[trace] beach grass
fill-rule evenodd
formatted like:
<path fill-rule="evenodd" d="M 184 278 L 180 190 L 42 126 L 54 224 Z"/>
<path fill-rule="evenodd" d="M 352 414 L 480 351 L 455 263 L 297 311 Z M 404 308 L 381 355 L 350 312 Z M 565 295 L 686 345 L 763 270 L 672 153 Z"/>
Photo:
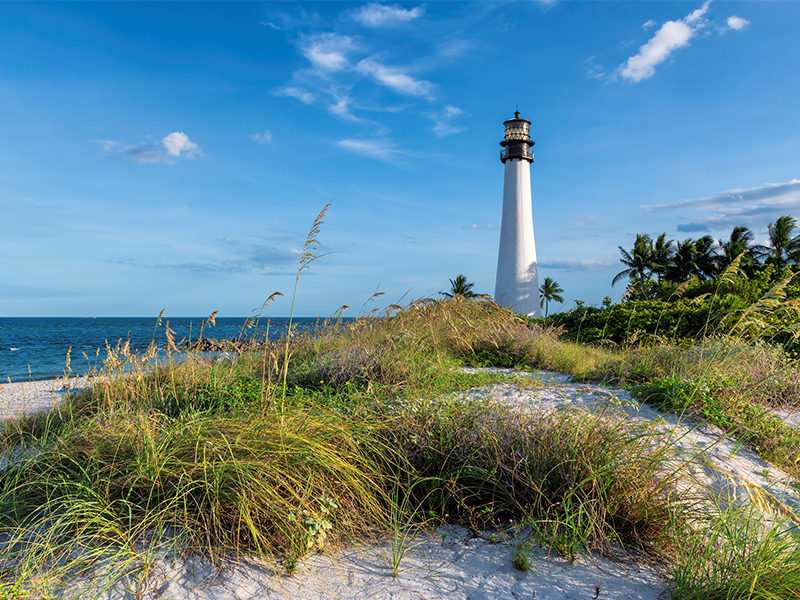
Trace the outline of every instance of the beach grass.
<path fill-rule="evenodd" d="M 198 355 L 164 363 L 154 370 L 118 351 L 110 357 L 115 368 L 124 360 L 139 367 L 113 370 L 89 391 L 73 394 L 56 412 L 6 422 L 2 439 L 6 449 L 21 449 L 22 456 L 0 474 L 0 515 L 5 542 L 0 555 L 7 581 L 24 581 L 49 591 L 83 572 L 104 579 L 147 577 L 146 559 L 156 541 L 169 533 L 173 545 L 217 560 L 230 553 L 252 554 L 279 564 L 290 574 L 304 553 L 375 535 L 394 535 L 398 543 L 392 567 L 397 572 L 415 522 L 461 522 L 476 527 L 499 526 L 509 520 L 537 522 L 544 538 L 567 555 L 612 541 L 656 553 L 678 509 L 656 460 L 621 462 L 622 450 L 649 446 L 642 432 L 567 415 L 551 420 L 460 400 L 453 392 L 505 380 L 504 374 L 467 374 L 458 369 L 468 354 L 523 352 L 553 333 L 529 327 L 491 302 L 471 303 L 458 299 L 445 303 L 429 301 L 383 315 L 373 315 L 311 335 L 299 334 L 288 340 L 288 353 L 271 346 L 212 364 Z M 598 455 L 585 456 L 580 446 L 606 444 Z M 516 330 L 524 336 L 515 351 L 509 344 Z"/>
<path fill-rule="evenodd" d="M 510 364 L 530 368 L 583 360 L 593 367 L 574 373 L 581 378 L 623 373 L 628 381 L 665 371 L 687 377 L 735 376 L 734 361 L 723 365 L 708 346 L 694 350 L 702 360 L 685 360 L 668 348 L 635 349 L 623 354 L 558 342 L 557 332 L 533 326 L 487 300 L 426 301 L 295 336 L 281 342 L 214 363 L 199 355 L 164 362 L 159 368 L 118 369 L 87 392 L 73 394 L 56 412 L 6 422 L 3 429 L 3 445 L 22 453 L 0 476 L 3 582 L 47 594 L 90 572 L 98 590 L 123 578 L 137 586 L 149 576 L 148 565 L 166 545 L 174 552 L 200 552 L 213 561 L 238 552 L 258 556 L 291 575 L 304 554 L 378 536 L 395 541 L 390 570 L 397 573 L 419 527 L 458 522 L 476 530 L 526 527 L 530 541 L 572 559 L 583 553 L 633 552 L 676 572 L 675 582 L 692 581 L 686 566 L 698 552 L 713 552 L 716 544 L 689 540 L 689 524 L 709 521 L 708 503 L 684 491 L 693 484 L 670 443 L 651 426 L 600 414 L 564 410 L 550 416 L 526 412 L 458 391 L 508 380 L 504 374 L 461 372 L 461 364 Z M 753 361 L 767 350 L 732 346 Z M 733 517 L 720 510 L 714 527 Z"/>

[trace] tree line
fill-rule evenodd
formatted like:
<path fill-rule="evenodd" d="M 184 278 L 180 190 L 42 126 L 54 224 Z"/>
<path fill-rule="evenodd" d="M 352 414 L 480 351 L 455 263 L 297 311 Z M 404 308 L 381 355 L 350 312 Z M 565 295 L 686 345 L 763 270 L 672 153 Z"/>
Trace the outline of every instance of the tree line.
<path fill-rule="evenodd" d="M 613 278 L 612 286 L 626 278 L 630 281 L 629 288 L 634 296 L 645 299 L 657 296 L 665 283 L 682 283 L 692 278 L 704 281 L 716 278 L 740 256 L 740 269 L 749 276 L 772 264 L 777 272 L 800 264 L 800 235 L 795 235 L 797 222 L 792 216 L 780 216 L 775 222 L 768 225 L 768 245 L 754 245 L 754 234 L 745 226 L 735 226 L 728 239 L 717 241 L 709 234 L 696 239 L 688 238 L 682 241 L 667 240 L 667 234 L 663 233 L 653 240 L 649 234 L 637 234 L 631 251 L 619 246 L 620 261 L 626 267 Z"/>

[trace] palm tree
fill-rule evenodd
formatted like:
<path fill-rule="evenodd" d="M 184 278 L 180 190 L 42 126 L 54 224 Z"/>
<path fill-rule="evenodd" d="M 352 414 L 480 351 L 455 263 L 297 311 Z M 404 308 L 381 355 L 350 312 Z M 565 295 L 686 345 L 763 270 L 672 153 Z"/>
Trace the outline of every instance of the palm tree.
<path fill-rule="evenodd" d="M 666 273 L 666 278 L 671 281 L 678 282 L 686 281 L 692 275 L 699 271 L 696 261 L 697 250 L 693 239 L 689 238 L 685 240 L 677 243 L 675 252 Z"/>
<path fill-rule="evenodd" d="M 792 216 L 780 216 L 775 223 L 768 224 L 769 247 L 759 246 L 755 248 L 766 257 L 766 262 L 774 264 L 780 269 L 785 267 L 791 262 L 797 263 L 800 258 L 800 235 L 792 236 L 798 222 Z"/>
<path fill-rule="evenodd" d="M 545 316 L 547 316 L 550 301 L 564 302 L 564 298 L 560 295 L 564 290 L 560 287 L 558 283 L 549 277 L 545 277 L 544 283 L 541 285 L 539 290 L 540 294 L 540 304 L 545 307 Z"/>
<path fill-rule="evenodd" d="M 715 250 L 715 239 L 710 235 L 705 235 L 698 239 L 694 242 L 695 250 L 695 262 L 697 270 L 695 274 L 702 280 L 713 279 L 719 272 L 719 267 L 718 256 Z"/>
<path fill-rule="evenodd" d="M 450 279 L 451 287 L 450 292 L 440 292 L 440 294 L 449 298 L 453 298 L 455 296 L 461 296 L 467 298 L 473 298 L 476 294 L 471 291 L 474 285 L 473 283 L 469 283 L 463 274 L 459 274 L 455 279 Z"/>
<path fill-rule="evenodd" d="M 666 241 L 666 232 L 659 235 L 654 244 L 651 265 L 652 272 L 656 274 L 658 283 L 658 289 L 660 294 L 661 288 L 662 280 L 672 262 L 675 251 L 673 247 L 673 240 Z"/>
<path fill-rule="evenodd" d="M 653 258 L 654 252 L 652 240 L 648 234 L 637 234 L 633 249 L 630 253 L 620 246 L 619 248 L 621 255 L 620 262 L 627 267 L 627 268 L 616 275 L 612 282 L 612 287 L 620 280 L 627 277 L 634 283 L 639 283 L 641 287 L 642 297 L 647 300 L 647 294 L 645 284 L 650 278 L 652 272 Z"/>
<path fill-rule="evenodd" d="M 751 244 L 754 238 L 753 234 L 747 227 L 741 226 L 735 226 L 732 231 L 729 240 L 719 244 L 719 258 L 720 264 L 723 270 L 728 267 L 737 257 L 746 252 L 750 253 L 746 256 L 741 259 L 741 266 L 749 266 L 754 264 L 756 258 L 751 249 Z"/>

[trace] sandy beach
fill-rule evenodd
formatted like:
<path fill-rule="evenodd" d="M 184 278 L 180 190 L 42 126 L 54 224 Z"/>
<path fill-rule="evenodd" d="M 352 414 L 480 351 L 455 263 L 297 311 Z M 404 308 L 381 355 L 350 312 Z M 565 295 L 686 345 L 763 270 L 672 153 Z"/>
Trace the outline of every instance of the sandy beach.
<path fill-rule="evenodd" d="M 5 419 L 48 410 L 56 406 L 69 391 L 84 389 L 91 386 L 91 380 L 84 377 L 75 377 L 68 380 L 63 378 L 57 379 L 25 382 L 5 383 L 0 384 L 0 418 Z"/>
<path fill-rule="evenodd" d="M 145 584 L 134 591 L 131 581 L 122 579 L 102 597 L 118 599 L 128 598 L 221 600 L 251 598 L 306 598 L 312 600 L 348 598 L 382 598 L 402 600 L 529 598 L 539 600 L 585 599 L 652 600 L 668 597 L 668 581 L 652 569 L 623 556 L 618 562 L 597 556 L 579 557 L 572 563 L 535 546 L 530 553 L 530 571 L 518 571 L 512 564 L 512 553 L 519 540 L 489 533 L 475 534 L 462 527 L 450 526 L 419 535 L 404 556 L 398 578 L 392 577 L 390 540 L 382 540 L 304 557 L 293 577 L 288 577 L 279 565 L 270 565 L 246 558 L 215 567 L 197 556 L 163 553 L 155 559 Z M 707 424 L 700 425 L 661 413 L 631 398 L 627 391 L 571 382 L 567 374 L 542 372 L 523 374 L 542 383 L 528 389 L 507 382 L 458 392 L 464 396 L 488 397 L 490 401 L 508 403 L 525 410 L 547 413 L 566 407 L 655 422 L 676 447 L 694 463 L 695 477 L 730 502 L 748 502 L 748 487 L 754 484 L 800 514 L 800 501 L 781 471 Z M 3 385 L 0 395 L 5 416 L 48 409 L 63 397 L 65 381 L 48 381 Z M 73 390 L 90 385 L 84 378 L 68 382 Z M 77 581 L 74 588 L 86 591 L 89 581 Z M 518 376 L 522 373 L 504 369 L 494 369 Z"/>
<path fill-rule="evenodd" d="M 328 554 L 314 554 L 303 559 L 294 577 L 276 573 L 274 568 L 255 561 L 232 563 L 216 568 L 201 560 L 173 559 L 158 562 L 144 594 L 145 598 L 207 600 L 279 599 L 340 600 L 350 599 L 435 600 L 496 600 L 518 598 L 541 600 L 589 600 L 593 599 L 636 600 L 658 600 L 667 590 L 666 582 L 651 569 L 633 562 L 613 562 L 601 557 L 578 557 L 573 564 L 540 548 L 532 549 L 530 560 L 531 570 L 523 572 L 513 568 L 511 560 L 513 543 L 475 535 L 463 527 L 449 526 L 434 531 L 413 541 L 417 546 L 410 549 L 403 559 L 397 578 L 393 577 L 391 563 L 391 547 L 389 541 L 353 547 Z M 120 587 L 107 598 L 132 600 L 134 595 Z"/>

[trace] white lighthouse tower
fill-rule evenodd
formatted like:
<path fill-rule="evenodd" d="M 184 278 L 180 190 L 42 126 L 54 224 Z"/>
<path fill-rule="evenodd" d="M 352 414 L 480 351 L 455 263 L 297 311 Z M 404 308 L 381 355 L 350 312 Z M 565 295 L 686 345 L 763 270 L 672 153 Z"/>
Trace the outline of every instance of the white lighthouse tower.
<path fill-rule="evenodd" d="M 500 158 L 505 167 L 502 217 L 495 294 L 495 301 L 500 305 L 526 315 L 541 317 L 538 276 L 532 214 L 530 166 L 534 159 L 532 148 L 534 143 L 530 138 L 530 121 L 519 117 L 520 113 L 516 110 L 515 117 L 504 122 L 505 138 L 499 143 L 503 147 Z"/>

